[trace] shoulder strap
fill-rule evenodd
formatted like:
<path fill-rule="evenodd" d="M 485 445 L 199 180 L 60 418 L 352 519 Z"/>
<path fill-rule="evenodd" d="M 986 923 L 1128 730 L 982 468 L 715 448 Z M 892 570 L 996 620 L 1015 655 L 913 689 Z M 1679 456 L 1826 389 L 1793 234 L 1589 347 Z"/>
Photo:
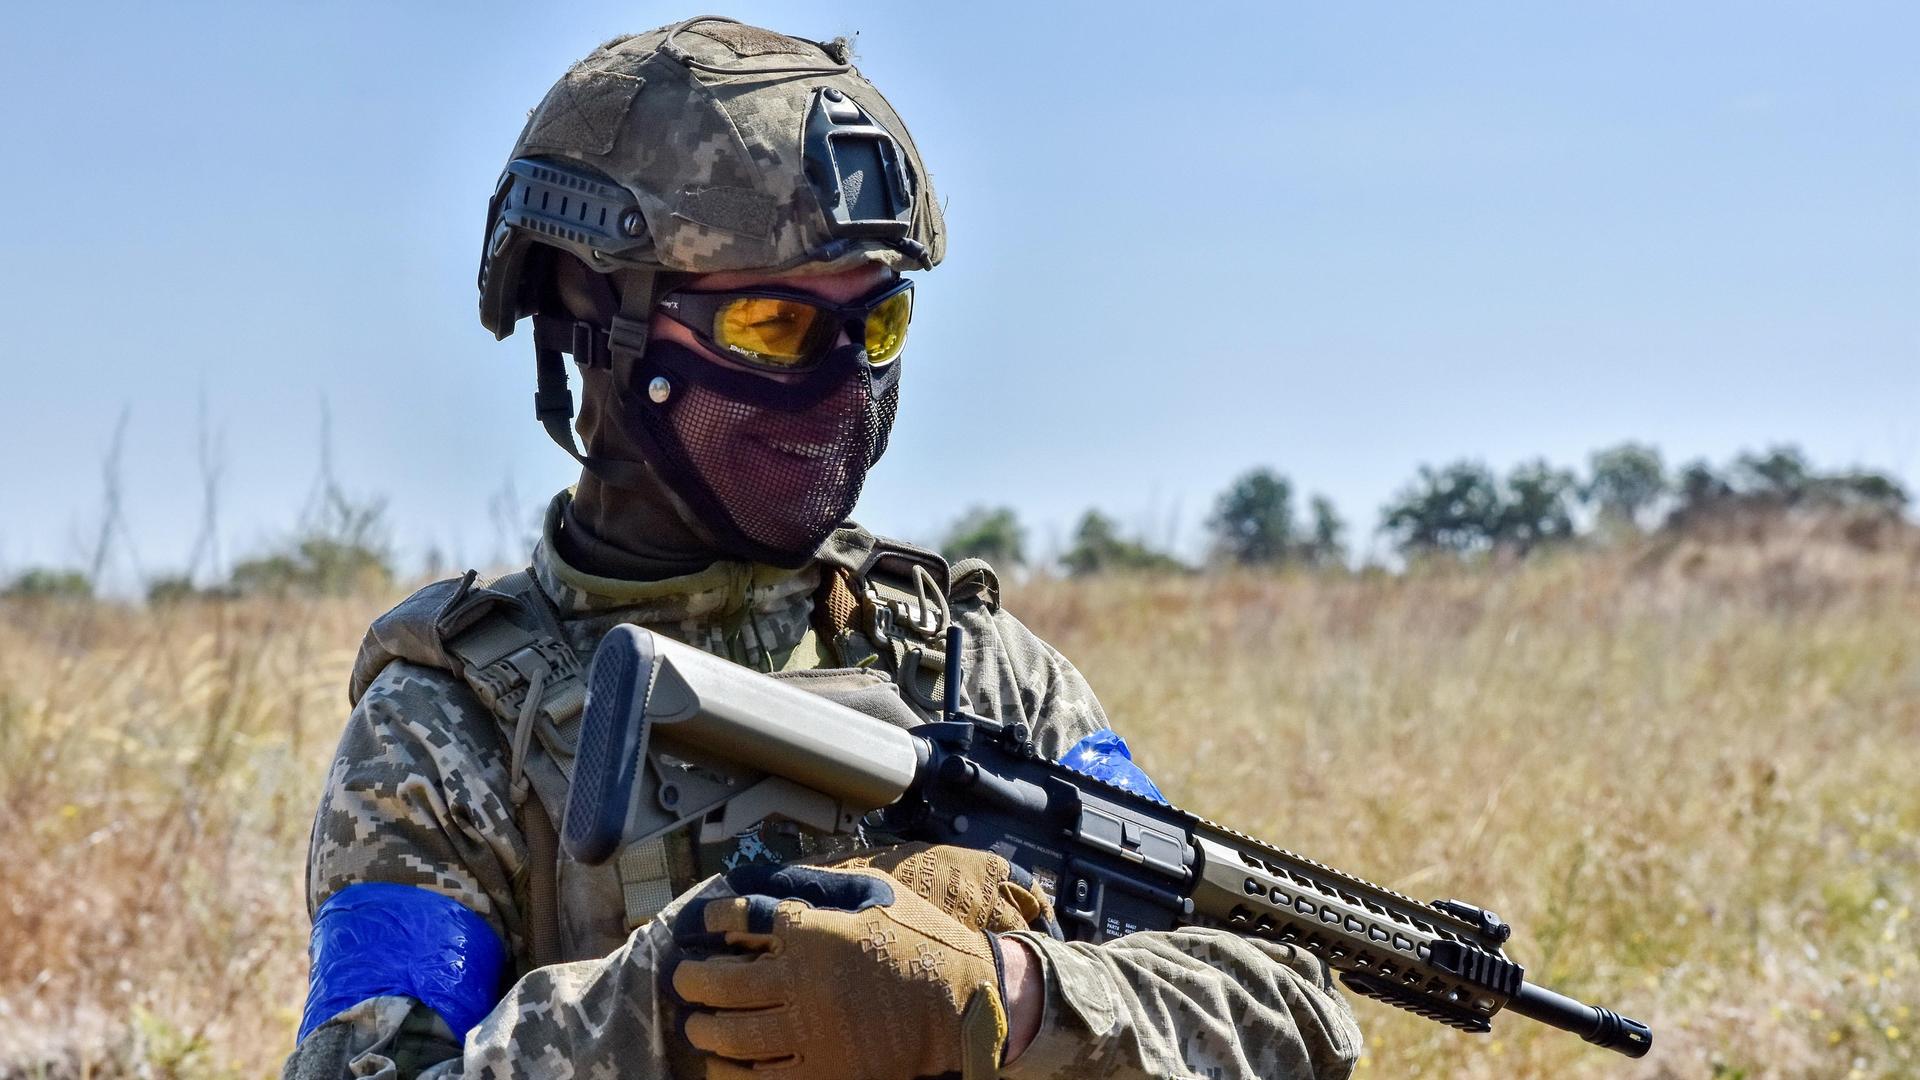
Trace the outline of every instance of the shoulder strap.
<path fill-rule="evenodd" d="M 528 570 L 521 570 L 474 589 L 471 571 L 435 617 L 434 633 L 457 674 L 463 678 L 499 722 L 518 726 L 529 723 L 566 775 L 570 775 L 579 717 L 585 701 L 585 682 L 581 662 L 559 626 L 556 614 Z M 524 735 L 510 728 L 520 746 L 524 746 Z M 529 708 L 529 692 L 538 695 Z"/>
<path fill-rule="evenodd" d="M 402 660 L 441 670 L 452 670 L 452 664 L 433 633 L 435 619 L 453 595 L 466 585 L 464 579 L 450 578 L 432 583 L 415 592 L 391 610 L 377 617 L 367 629 L 354 662 L 348 689 L 349 704 L 356 705 L 373 682 L 391 662 Z"/>
<path fill-rule="evenodd" d="M 473 588 L 477 575 L 471 570 L 434 618 L 434 635 L 455 670 L 482 701 L 507 736 L 512 798 L 527 846 L 529 921 L 529 941 L 536 967 L 561 961 L 558 892 L 559 844 L 555 822 L 563 812 L 579 717 L 585 701 L 584 679 L 579 660 L 531 573 L 524 569 Z M 548 754 L 530 754 L 530 739 L 536 732 Z"/>
<path fill-rule="evenodd" d="M 560 853 L 555 823 L 563 817 L 585 696 L 583 664 L 560 625 L 557 611 L 528 569 L 503 576 L 448 603 L 436 624 L 445 651 L 458 663 L 458 671 L 509 735 L 513 793 L 528 843 L 530 922 L 536 964 L 560 960 L 557 869 Z M 623 850 L 616 864 L 629 929 L 648 921 L 670 901 L 675 891 L 664 838 Z M 537 736 L 546 754 L 531 753 L 530 741 Z M 537 797 L 525 800 L 529 787 Z"/>
<path fill-rule="evenodd" d="M 952 570 L 937 552 L 862 531 L 847 530 L 821 552 L 827 570 L 815 599 L 813 631 L 826 646 L 820 653 L 846 667 L 878 665 L 890 673 L 907 701 L 927 713 L 939 711 L 944 695 L 945 635 L 954 603 L 984 595 L 996 607 L 998 582 L 983 560 L 968 559 Z"/>

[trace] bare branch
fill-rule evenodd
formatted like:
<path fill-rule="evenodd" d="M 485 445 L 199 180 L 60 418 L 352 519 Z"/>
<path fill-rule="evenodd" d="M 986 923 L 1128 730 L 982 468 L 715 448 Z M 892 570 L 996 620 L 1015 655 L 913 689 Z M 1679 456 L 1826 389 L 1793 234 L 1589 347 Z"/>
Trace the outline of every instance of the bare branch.
<path fill-rule="evenodd" d="M 223 432 L 214 432 L 210 422 L 205 390 L 202 386 L 198 403 L 196 431 L 196 452 L 202 499 L 200 532 L 196 537 L 185 573 L 190 581 L 200 576 L 204 559 L 207 578 L 218 579 L 221 571 L 219 513 L 219 498 L 227 462 Z"/>
<path fill-rule="evenodd" d="M 122 520 L 123 508 L 122 464 L 125 436 L 130 420 L 130 405 L 124 405 L 115 424 L 107 452 L 102 463 L 102 514 L 96 539 L 89 554 L 89 579 L 98 587 L 116 535 L 126 536 L 126 531 Z"/>

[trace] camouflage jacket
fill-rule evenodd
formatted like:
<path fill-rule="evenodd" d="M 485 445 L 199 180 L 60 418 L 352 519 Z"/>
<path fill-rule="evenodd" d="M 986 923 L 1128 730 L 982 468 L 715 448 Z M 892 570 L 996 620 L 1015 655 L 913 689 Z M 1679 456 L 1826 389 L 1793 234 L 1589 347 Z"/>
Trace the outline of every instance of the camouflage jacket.
<path fill-rule="evenodd" d="M 590 868 L 561 857 L 558 875 L 563 963 L 533 966 L 528 921 L 528 842 L 520 825 L 506 735 L 469 685 L 445 670 L 393 658 L 363 683 L 317 809 L 308 862 L 309 913 L 347 886 L 376 882 L 420 887 L 456 901 L 482 917 L 506 945 L 517 978 L 487 1017 L 469 1032 L 455 1034 L 438 1014 L 408 996 L 376 996 L 339 1012 L 307 1034 L 285 1066 L 288 1078 L 620 1076 L 698 1078 L 702 1064 L 674 1032 L 672 1008 L 655 989 L 654 967 L 668 947 L 671 915 L 688 897 L 725 891 L 711 877 L 638 927 L 629 927 L 614 864 Z M 1097 946 L 1023 934 L 1041 959 L 1046 996 L 1041 1031 L 1005 1077 L 1200 1077 L 1327 1078 L 1348 1076 L 1359 1051 L 1359 1032 L 1321 962 L 1293 949 L 1211 930 L 1135 934 Z M 592 577 L 565 565 L 553 553 L 557 501 L 532 569 L 583 661 L 609 627 L 634 622 L 763 670 L 783 666 L 806 637 L 821 565 L 794 572 L 724 563 L 683 578 L 639 584 Z M 955 592 L 950 616 L 968 630 L 970 666 L 962 693 L 973 712 L 1029 723 L 1042 750 L 1057 757 L 1079 739 L 1106 726 L 1103 710 L 1074 666 L 1001 608 L 991 587 Z M 682 843 L 673 878 L 714 866 L 713 855 Z M 874 538 L 850 527 L 828 545 L 856 549 Z M 719 863 L 767 852 L 750 840 Z"/>

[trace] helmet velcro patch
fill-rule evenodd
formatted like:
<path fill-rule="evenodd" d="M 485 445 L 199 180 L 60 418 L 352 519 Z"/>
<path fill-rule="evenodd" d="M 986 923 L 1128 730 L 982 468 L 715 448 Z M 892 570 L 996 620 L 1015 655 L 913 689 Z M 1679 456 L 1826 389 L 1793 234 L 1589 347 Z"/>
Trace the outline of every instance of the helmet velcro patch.
<path fill-rule="evenodd" d="M 643 78 L 622 72 L 576 68 L 559 81 L 536 109 L 523 144 L 529 149 L 556 148 L 605 154 L 613 149 L 635 97 L 646 82 Z"/>
<path fill-rule="evenodd" d="M 812 55 L 818 47 L 796 39 L 757 27 L 735 22 L 703 21 L 688 28 L 686 32 L 702 36 L 726 46 L 737 56 L 744 57 L 773 54 Z"/>
<path fill-rule="evenodd" d="M 755 190 L 724 185 L 682 189 L 674 205 L 674 214 L 695 223 L 758 239 L 768 238 L 774 226 L 777 208 L 774 198 Z"/>

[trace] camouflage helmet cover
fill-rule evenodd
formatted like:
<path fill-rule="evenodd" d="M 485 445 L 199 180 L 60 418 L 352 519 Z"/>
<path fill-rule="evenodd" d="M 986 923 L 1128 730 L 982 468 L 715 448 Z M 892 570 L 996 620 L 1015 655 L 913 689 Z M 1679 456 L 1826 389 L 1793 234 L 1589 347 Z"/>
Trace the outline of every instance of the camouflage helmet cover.
<path fill-rule="evenodd" d="M 816 43 L 709 15 L 606 43 L 570 69 L 532 112 L 490 206 L 479 279 L 482 323 L 501 338 L 541 303 L 528 258 L 540 244 L 569 251 L 595 270 L 702 273 L 731 270 L 834 269 L 871 261 L 903 268 L 930 267 L 944 257 L 945 230 L 930 180 L 906 127 L 879 91 L 849 63 L 845 42 Z M 868 183 L 868 208 L 879 182 L 887 184 L 896 221 L 847 221 Z M 865 137 L 835 142 L 822 134 L 823 125 Z M 530 195 L 551 205 L 521 207 Z M 850 148 L 838 165 L 833 147 Z"/>

